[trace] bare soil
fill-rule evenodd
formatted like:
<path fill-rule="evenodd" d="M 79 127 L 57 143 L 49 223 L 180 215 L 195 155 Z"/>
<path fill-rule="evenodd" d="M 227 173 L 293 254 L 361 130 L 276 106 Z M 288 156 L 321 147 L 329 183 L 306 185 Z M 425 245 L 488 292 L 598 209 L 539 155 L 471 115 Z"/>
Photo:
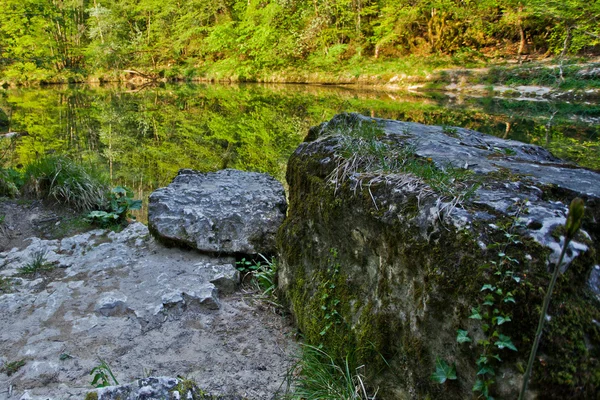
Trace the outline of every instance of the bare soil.
<path fill-rule="evenodd" d="M 73 210 L 37 200 L 9 199 L 0 199 L 0 219 L 4 218 L 0 226 L 0 253 L 15 248 L 22 249 L 28 246 L 30 242 L 29 238 L 34 237 L 45 239 L 58 239 L 80 233 L 94 228 L 84 222 L 81 214 Z"/>

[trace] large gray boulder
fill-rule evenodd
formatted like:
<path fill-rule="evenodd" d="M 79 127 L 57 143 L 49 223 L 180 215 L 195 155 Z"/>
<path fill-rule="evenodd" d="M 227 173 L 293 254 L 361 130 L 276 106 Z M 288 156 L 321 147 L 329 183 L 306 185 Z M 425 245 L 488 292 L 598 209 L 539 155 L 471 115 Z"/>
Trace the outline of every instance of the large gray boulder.
<path fill-rule="evenodd" d="M 537 146 L 499 139 L 467 129 L 376 119 L 354 115 L 339 115 L 315 128 L 290 158 L 287 173 L 290 209 L 278 235 L 280 289 L 306 339 L 341 360 L 354 355 L 372 387 L 380 386 L 379 399 L 472 399 L 474 386 L 481 389 L 484 381 L 494 398 L 517 399 L 546 288 L 565 239 L 564 223 L 569 202 L 577 195 L 587 202 L 582 230 L 570 244 L 553 297 L 530 388 L 533 399 L 596 398 L 600 385 L 600 200 L 600 174 L 561 160 Z M 430 377 L 443 362 L 456 366 L 457 379 L 440 384 Z M 457 330 L 469 333 L 457 341 Z"/>
<path fill-rule="evenodd" d="M 273 254 L 275 250 L 275 235 L 285 216 L 287 207 L 284 189 L 280 182 L 266 174 L 228 169 L 210 173 L 201 173 L 191 170 L 181 170 L 169 186 L 158 189 L 150 195 L 148 216 L 150 231 L 160 240 L 168 244 L 184 245 L 207 253 L 230 254 Z"/>

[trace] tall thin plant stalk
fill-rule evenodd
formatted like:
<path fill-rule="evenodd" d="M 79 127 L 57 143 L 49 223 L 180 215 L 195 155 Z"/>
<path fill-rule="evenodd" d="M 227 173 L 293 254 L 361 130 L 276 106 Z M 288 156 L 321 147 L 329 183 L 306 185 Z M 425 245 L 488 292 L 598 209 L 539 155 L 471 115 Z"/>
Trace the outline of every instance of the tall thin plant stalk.
<path fill-rule="evenodd" d="M 579 198 L 575 198 L 570 205 L 565 227 L 566 231 L 565 241 L 557 264 L 556 265 L 546 294 L 544 300 L 538 325 L 524 378 L 523 383 L 519 397 L 519 400 L 524 400 L 532 370 L 534 362 L 542 335 L 547 313 L 549 306 L 552 294 L 565 254 L 570 242 L 573 238 L 579 229 L 583 218 L 585 209 L 583 200 Z"/>

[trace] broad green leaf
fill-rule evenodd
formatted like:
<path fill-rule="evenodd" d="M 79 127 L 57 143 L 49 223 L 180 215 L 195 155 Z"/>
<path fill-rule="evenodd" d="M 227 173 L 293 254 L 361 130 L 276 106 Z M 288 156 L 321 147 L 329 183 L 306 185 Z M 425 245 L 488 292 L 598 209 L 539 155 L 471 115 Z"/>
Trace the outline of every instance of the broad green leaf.
<path fill-rule="evenodd" d="M 502 334 L 497 335 L 499 340 L 498 340 L 494 343 L 498 348 L 502 349 L 507 348 L 514 351 L 517 351 L 517 349 L 514 345 L 509 337 Z"/>
<path fill-rule="evenodd" d="M 489 366 L 482 366 L 477 373 L 477 375 L 483 375 L 488 374 L 494 376 L 495 374 L 495 372 L 493 368 Z"/>
<path fill-rule="evenodd" d="M 457 331 L 457 337 L 456 339 L 458 343 L 472 342 L 471 338 L 468 337 L 468 331 L 459 329 Z"/>
<path fill-rule="evenodd" d="M 130 202 L 129 207 L 130 210 L 140 210 L 142 206 L 142 200 L 134 200 Z"/>
<path fill-rule="evenodd" d="M 495 317 L 493 323 L 494 321 L 497 325 L 501 325 L 507 322 L 510 322 L 511 320 L 511 318 L 507 316 L 506 317 L 502 316 L 497 316 L 499 317 Z"/>
<path fill-rule="evenodd" d="M 473 392 L 482 392 L 485 386 L 485 385 L 484 381 L 477 379 L 472 389 Z"/>
<path fill-rule="evenodd" d="M 489 290 L 492 291 L 496 289 L 496 287 L 490 284 L 484 284 L 480 290 L 481 291 Z"/>
<path fill-rule="evenodd" d="M 471 311 L 471 316 L 470 314 L 469 318 L 474 319 L 482 320 L 482 318 L 480 314 L 478 309 L 476 308 L 472 308 Z"/>
<path fill-rule="evenodd" d="M 447 380 L 457 380 L 455 365 L 449 366 L 446 361 L 438 357 L 436 360 L 436 371 L 431 375 L 431 379 L 436 382 L 442 384 Z"/>

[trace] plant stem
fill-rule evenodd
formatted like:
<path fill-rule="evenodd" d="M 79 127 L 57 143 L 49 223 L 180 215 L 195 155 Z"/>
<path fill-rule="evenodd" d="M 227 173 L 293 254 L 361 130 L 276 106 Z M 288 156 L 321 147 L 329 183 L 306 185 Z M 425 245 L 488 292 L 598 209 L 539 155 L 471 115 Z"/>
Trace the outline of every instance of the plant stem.
<path fill-rule="evenodd" d="M 533 366 L 534 361 L 541 338 L 551 297 L 560 269 L 566 250 L 572 238 L 566 237 L 558 262 L 555 267 L 549 287 L 545 296 L 535 337 L 524 378 L 523 385 L 518 400 L 524 400 Z"/>

